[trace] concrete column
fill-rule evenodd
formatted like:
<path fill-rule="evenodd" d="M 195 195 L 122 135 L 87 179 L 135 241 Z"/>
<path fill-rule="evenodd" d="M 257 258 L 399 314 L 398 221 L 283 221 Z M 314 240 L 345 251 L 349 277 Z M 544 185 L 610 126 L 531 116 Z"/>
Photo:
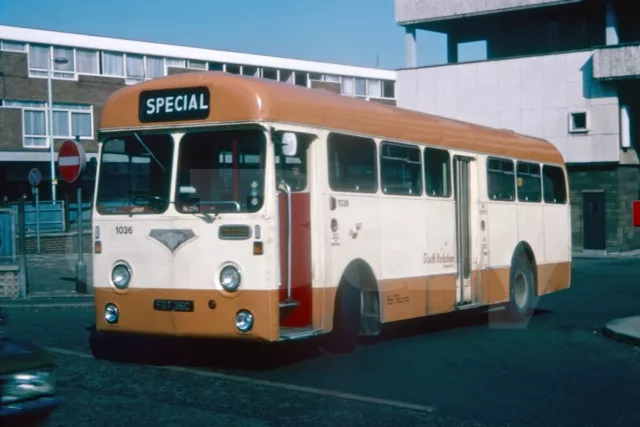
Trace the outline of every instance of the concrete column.
<path fill-rule="evenodd" d="M 620 105 L 620 124 L 621 144 L 622 148 L 627 149 L 631 147 L 631 124 L 629 106 L 625 105 Z"/>
<path fill-rule="evenodd" d="M 412 68 L 417 67 L 417 52 L 416 29 L 413 27 L 405 27 L 405 64 L 406 68 Z"/>
<path fill-rule="evenodd" d="M 606 45 L 615 45 L 619 44 L 618 30 L 618 26 L 617 13 L 615 9 L 615 5 L 612 0 L 608 0 L 606 4 Z"/>
<path fill-rule="evenodd" d="M 448 32 L 447 37 L 447 53 L 448 58 L 447 62 L 450 64 L 457 63 L 459 62 L 458 51 L 458 38 Z"/>

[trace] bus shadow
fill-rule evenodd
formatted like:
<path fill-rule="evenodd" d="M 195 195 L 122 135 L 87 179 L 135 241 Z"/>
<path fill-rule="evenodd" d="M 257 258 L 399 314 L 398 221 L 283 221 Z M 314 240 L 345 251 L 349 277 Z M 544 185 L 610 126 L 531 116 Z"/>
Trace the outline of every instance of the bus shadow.
<path fill-rule="evenodd" d="M 384 325 L 380 335 L 373 337 L 362 337 L 361 342 L 366 345 L 374 345 L 378 343 L 419 336 L 452 331 L 473 327 L 484 326 L 491 330 L 522 329 L 527 329 L 530 319 L 552 313 L 548 309 L 536 309 L 529 318 L 519 321 L 510 320 L 506 311 L 489 312 L 485 311 L 476 311 L 448 313 L 435 316 Z"/>
<path fill-rule="evenodd" d="M 322 338 L 315 338 L 297 342 L 264 343 L 178 338 L 165 338 L 120 335 L 111 336 L 100 344 L 111 349 L 109 356 L 103 358 L 117 362 L 159 366 L 172 366 L 187 367 L 220 371 L 231 370 L 235 372 L 262 372 L 283 368 L 312 360 L 325 355 Z M 359 344 L 369 346 L 379 343 L 485 325 L 491 329 L 522 329 L 527 327 L 529 318 L 521 322 L 510 321 L 503 312 L 470 312 L 466 313 L 452 313 L 394 324 L 385 325 L 377 337 L 361 337 Z M 549 310 L 537 309 L 531 317 L 549 314 Z M 86 328 L 93 333 L 93 327 Z"/>
<path fill-rule="evenodd" d="M 220 370 L 226 370 L 254 372 L 268 371 L 293 365 L 313 359 L 323 354 L 320 348 L 314 340 L 296 342 L 268 343 L 245 342 L 214 340 L 216 341 L 185 338 L 173 338 L 123 336 L 111 336 L 97 344 L 91 344 L 110 348 L 109 354 L 100 354 L 101 358 L 117 362 L 158 366 L 173 366 Z M 93 334 L 93 326 L 88 328 Z"/>

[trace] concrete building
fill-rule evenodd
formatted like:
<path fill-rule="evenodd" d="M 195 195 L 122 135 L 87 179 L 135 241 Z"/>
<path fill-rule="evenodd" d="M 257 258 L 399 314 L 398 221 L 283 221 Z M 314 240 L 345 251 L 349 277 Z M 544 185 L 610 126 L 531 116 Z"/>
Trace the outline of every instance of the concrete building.
<path fill-rule="evenodd" d="M 625 0 L 395 0 L 396 23 L 406 30 L 406 68 L 398 70 L 396 96 L 398 106 L 501 128 L 548 139 L 560 149 L 568 165 L 571 190 L 573 242 L 575 249 L 617 251 L 640 249 L 640 228 L 634 228 L 632 222 L 632 200 L 640 200 L 640 24 L 640 1 Z M 447 34 L 448 63 L 420 68 L 417 56 L 417 36 L 422 29 Z M 479 41 L 486 43 L 483 60 L 465 63 L 458 53 L 464 44 Z"/>
<path fill-rule="evenodd" d="M 350 96 L 388 104 L 395 104 L 395 71 L 214 50 L 5 26 L 0 26 L 0 201 L 5 196 L 13 202 L 22 193 L 32 194 L 26 179 L 30 168 L 37 167 L 42 172 L 43 180 L 40 189 L 41 200 L 51 200 L 51 181 L 47 78 L 49 65 L 53 64 L 52 83 L 54 152 L 64 140 L 79 136 L 90 159 L 96 157 L 97 125 L 101 107 L 110 93 L 126 85 L 175 73 L 199 70 L 215 70 L 276 80 L 311 88 L 324 89 Z M 83 184 L 83 194 L 92 195 L 95 178 L 95 162 L 89 165 Z M 59 200 L 72 191 L 61 181 L 57 184 L 56 195 Z"/>

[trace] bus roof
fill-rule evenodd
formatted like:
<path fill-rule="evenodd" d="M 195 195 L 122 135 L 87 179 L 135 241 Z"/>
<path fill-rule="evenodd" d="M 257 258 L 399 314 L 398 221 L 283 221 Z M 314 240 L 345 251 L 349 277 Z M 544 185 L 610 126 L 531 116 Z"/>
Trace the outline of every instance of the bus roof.
<path fill-rule="evenodd" d="M 148 81 L 117 90 L 105 101 L 100 120 L 100 130 L 132 129 L 165 126 L 201 125 L 207 123 L 248 122 L 274 122 L 298 124 L 333 130 L 373 136 L 390 140 L 410 142 L 550 163 L 563 164 L 564 160 L 558 149 L 548 141 L 520 134 L 507 130 L 501 130 L 335 94 L 325 90 L 311 89 L 271 80 L 212 71 L 173 75 Z M 151 124 L 141 122 L 139 117 L 140 95 L 142 91 L 187 88 L 206 87 L 211 92 L 209 116 L 201 120 L 157 121 Z"/>

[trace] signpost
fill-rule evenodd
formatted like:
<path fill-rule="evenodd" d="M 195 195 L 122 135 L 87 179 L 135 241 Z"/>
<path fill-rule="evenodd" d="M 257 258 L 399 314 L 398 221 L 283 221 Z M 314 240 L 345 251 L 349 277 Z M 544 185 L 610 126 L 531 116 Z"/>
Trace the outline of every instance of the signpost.
<path fill-rule="evenodd" d="M 86 166 L 86 154 L 84 148 L 78 141 L 80 137 L 76 137 L 76 141 L 68 140 L 61 145 L 58 155 L 58 167 L 60 175 L 67 183 L 74 183 L 79 179 Z M 78 182 L 77 189 L 77 210 L 78 214 L 77 223 L 78 228 L 77 232 L 78 256 L 78 261 L 76 267 L 76 292 L 81 293 L 87 293 L 86 278 L 86 266 L 83 261 L 82 222 L 82 203 L 81 186 Z"/>
<path fill-rule="evenodd" d="M 40 254 L 41 249 L 40 240 L 40 229 L 39 206 L 39 190 L 38 185 L 41 183 L 42 175 L 38 168 L 34 168 L 30 170 L 28 176 L 28 180 L 32 187 L 32 192 L 35 198 L 36 224 L 36 234 L 37 254 Z"/>

